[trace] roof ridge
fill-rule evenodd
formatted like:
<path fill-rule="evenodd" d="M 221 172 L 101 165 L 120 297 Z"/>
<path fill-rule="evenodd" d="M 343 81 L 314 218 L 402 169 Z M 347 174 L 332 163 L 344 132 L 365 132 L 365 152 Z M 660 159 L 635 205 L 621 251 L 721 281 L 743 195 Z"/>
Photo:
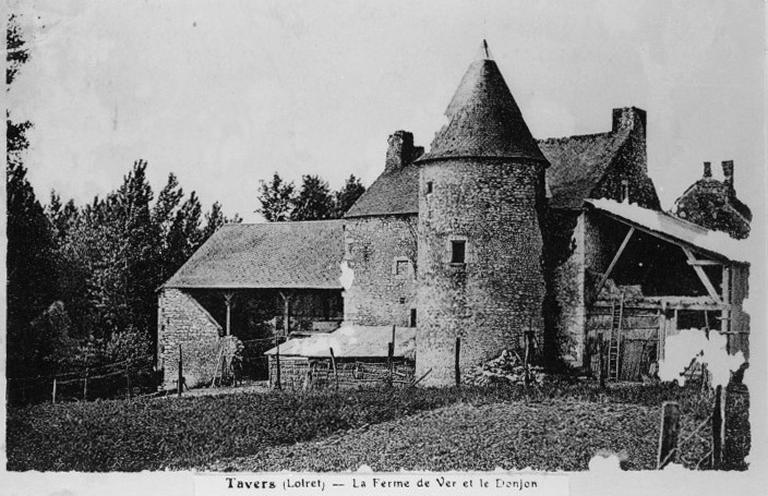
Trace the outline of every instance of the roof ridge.
<path fill-rule="evenodd" d="M 275 221 L 255 222 L 251 222 L 231 223 L 225 224 L 221 227 L 236 226 L 247 226 L 278 225 L 297 224 L 316 223 L 333 222 L 342 221 L 342 218 L 336 218 L 332 219 L 324 219 L 302 220 L 289 220 Z"/>
<path fill-rule="evenodd" d="M 580 135 L 573 135 L 557 137 L 537 138 L 536 141 L 540 143 L 551 143 L 575 139 L 583 139 L 596 137 L 600 136 L 609 135 L 629 134 L 625 129 L 620 131 L 609 131 L 596 133 L 592 133 Z"/>

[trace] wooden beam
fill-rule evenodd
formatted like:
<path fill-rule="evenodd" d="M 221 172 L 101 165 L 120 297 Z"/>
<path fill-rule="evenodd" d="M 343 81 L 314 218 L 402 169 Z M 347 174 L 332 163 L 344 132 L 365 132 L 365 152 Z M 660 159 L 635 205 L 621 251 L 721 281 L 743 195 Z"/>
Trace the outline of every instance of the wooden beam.
<path fill-rule="evenodd" d="M 595 297 L 597 297 L 605 283 L 611 274 L 628 243 L 635 231 L 635 227 L 630 227 L 630 228 L 604 274 L 602 276 L 596 288 L 595 293 Z"/>
<path fill-rule="evenodd" d="M 707 266 L 712 266 L 723 265 L 723 263 L 719 261 L 709 260 L 689 260 L 686 262 L 690 265 Z"/>
<path fill-rule="evenodd" d="M 287 292 L 280 291 L 279 294 L 283 298 L 284 304 L 284 316 L 283 314 L 284 322 L 284 328 L 285 336 L 287 337 L 290 331 L 290 301 L 292 296 L 292 292 Z"/>
<path fill-rule="evenodd" d="M 728 260 L 728 258 L 724 255 L 676 238 L 672 236 L 646 227 L 640 224 L 624 218 L 610 212 L 600 209 L 598 209 L 600 213 L 620 223 L 631 227 L 635 227 L 637 230 L 649 235 L 665 241 L 671 244 L 684 248 L 692 247 L 698 251 L 703 253 L 710 257 Z M 704 232 L 707 230 L 702 228 Z"/>
<path fill-rule="evenodd" d="M 226 324 L 225 335 L 227 336 L 231 335 L 231 305 L 234 294 L 233 292 L 224 292 L 224 296 L 226 308 Z"/>
<path fill-rule="evenodd" d="M 707 290 L 709 295 L 716 304 L 723 304 L 723 302 L 715 289 L 709 278 L 700 265 L 691 265 L 699 278 Z M 689 248 L 680 246 L 688 259 L 689 262 L 696 260 L 694 254 Z"/>
<path fill-rule="evenodd" d="M 722 271 L 722 282 L 721 286 L 722 292 L 722 302 L 726 304 L 731 304 L 730 292 L 731 294 L 731 271 L 728 266 L 724 265 Z M 731 316 L 729 310 L 723 310 L 721 316 L 721 333 L 728 333 L 731 329 Z"/>

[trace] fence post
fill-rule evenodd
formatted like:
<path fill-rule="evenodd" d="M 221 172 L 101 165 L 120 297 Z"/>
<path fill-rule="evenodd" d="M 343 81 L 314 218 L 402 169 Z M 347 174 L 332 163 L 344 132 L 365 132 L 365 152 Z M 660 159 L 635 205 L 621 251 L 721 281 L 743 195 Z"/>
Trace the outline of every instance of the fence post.
<path fill-rule="evenodd" d="M 457 336 L 455 346 L 455 375 L 456 387 L 460 386 L 461 382 L 460 373 L 460 348 L 461 342 L 460 337 Z"/>
<path fill-rule="evenodd" d="M 605 381 L 604 358 L 604 349 L 603 333 L 598 331 L 597 339 L 598 361 L 598 375 L 599 385 L 602 389 L 605 387 Z"/>
<path fill-rule="evenodd" d="M 338 377 L 336 364 L 334 352 L 332 347 L 329 348 L 330 353 L 332 366 L 334 375 L 335 383 L 336 390 L 338 391 L 339 387 Z"/>
<path fill-rule="evenodd" d="M 680 408 L 678 402 L 669 401 L 662 403 L 662 413 L 658 457 L 657 469 L 662 469 L 669 463 L 677 460 L 678 455 L 677 451 L 680 419 Z"/>
<path fill-rule="evenodd" d="M 177 396 L 180 397 L 182 396 L 183 387 L 184 383 L 183 374 L 183 362 L 182 347 L 179 343 L 179 350 L 178 369 L 177 392 Z"/>
<path fill-rule="evenodd" d="M 86 401 L 87 399 L 87 394 L 88 374 L 89 370 L 90 369 L 86 368 L 85 373 L 83 391 L 83 400 Z"/>
<path fill-rule="evenodd" d="M 282 390 L 281 383 L 280 356 L 279 351 L 279 345 L 277 333 L 275 333 L 275 345 L 276 349 L 275 358 L 275 365 L 276 367 L 274 389 L 278 390 Z"/>
<path fill-rule="evenodd" d="M 56 377 L 55 377 L 54 376 L 52 387 L 52 404 L 55 404 L 56 402 L 57 379 Z"/>
<path fill-rule="evenodd" d="M 722 457 L 724 441 L 724 420 L 723 409 L 724 403 L 722 384 L 715 387 L 715 394 L 712 418 L 712 468 L 718 470 L 722 468 Z"/>
<path fill-rule="evenodd" d="M 530 354 L 530 345 L 531 331 L 525 331 L 524 336 L 524 383 L 526 386 L 530 384 L 530 372 L 529 368 Z"/>

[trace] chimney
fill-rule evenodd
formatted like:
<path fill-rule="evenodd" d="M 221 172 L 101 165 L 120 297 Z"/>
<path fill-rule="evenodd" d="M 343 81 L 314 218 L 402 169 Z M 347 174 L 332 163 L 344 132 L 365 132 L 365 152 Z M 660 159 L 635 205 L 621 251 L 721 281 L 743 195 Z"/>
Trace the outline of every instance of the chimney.
<path fill-rule="evenodd" d="M 385 172 L 393 172 L 413 161 L 415 151 L 413 143 L 413 133 L 402 130 L 398 130 L 388 137 L 388 147 L 386 155 Z"/>
<path fill-rule="evenodd" d="M 724 178 L 724 183 L 733 189 L 734 185 L 734 180 L 733 176 L 734 172 L 734 167 L 733 160 L 726 161 L 722 161 L 722 167 Z"/>
<path fill-rule="evenodd" d="M 706 180 L 707 179 L 712 177 L 711 162 L 707 161 L 703 162 L 703 176 Z"/>
<path fill-rule="evenodd" d="M 614 108 L 612 116 L 612 131 L 615 132 L 625 129 L 635 129 L 639 125 L 643 125 L 641 127 L 643 135 L 645 135 L 646 123 L 646 113 L 644 110 L 634 107 L 626 107 L 622 108 Z"/>

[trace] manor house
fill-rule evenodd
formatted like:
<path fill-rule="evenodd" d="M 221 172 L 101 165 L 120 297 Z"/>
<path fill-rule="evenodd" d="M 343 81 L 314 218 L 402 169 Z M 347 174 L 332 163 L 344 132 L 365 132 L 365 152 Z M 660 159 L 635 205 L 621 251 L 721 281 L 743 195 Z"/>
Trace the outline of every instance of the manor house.
<path fill-rule="evenodd" d="M 391 359 L 424 385 L 451 385 L 461 373 L 509 350 L 530 354 L 536 362 L 588 374 L 596 370 L 599 337 L 608 343 L 608 371 L 614 380 L 637 380 L 663 357 L 664 340 L 679 329 L 694 328 L 728 334 L 730 352 L 747 351 L 748 318 L 740 308 L 746 293 L 747 268 L 735 240 L 661 211 L 655 186 L 648 174 L 646 147 L 647 112 L 633 106 L 606 111 L 606 132 L 558 138 L 535 139 L 486 44 L 480 57 L 471 63 L 446 111 L 447 122 L 435 135 L 428 150 L 416 145 L 412 132 L 399 130 L 389 136 L 383 172 L 340 220 L 227 225 L 214 234 L 158 292 L 158 355 L 165 372 L 166 387 L 173 387 L 180 348 L 187 383 L 207 381 L 216 369 L 217 343 L 228 334 L 238 336 L 247 346 L 285 361 L 282 381 L 307 384 L 302 372 L 326 363 L 330 356 L 356 380 L 365 368 Z"/>

